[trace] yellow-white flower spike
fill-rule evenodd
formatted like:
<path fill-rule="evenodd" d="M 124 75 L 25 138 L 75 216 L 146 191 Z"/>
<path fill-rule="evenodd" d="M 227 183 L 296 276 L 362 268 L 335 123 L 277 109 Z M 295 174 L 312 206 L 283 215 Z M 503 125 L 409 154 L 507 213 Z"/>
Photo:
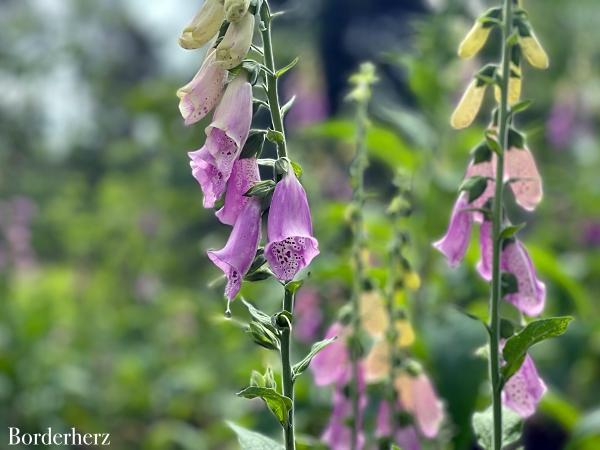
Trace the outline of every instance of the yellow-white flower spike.
<path fill-rule="evenodd" d="M 532 31 L 530 36 L 522 36 L 519 40 L 522 52 L 530 64 L 534 67 L 540 69 L 547 69 L 549 66 L 549 57 Z"/>
<path fill-rule="evenodd" d="M 419 274 L 413 271 L 409 271 L 411 272 L 406 273 L 403 280 L 404 284 L 404 286 L 408 289 L 412 291 L 416 291 L 420 288 L 421 284 L 421 280 Z"/>
<path fill-rule="evenodd" d="M 459 57 L 466 59 L 473 57 L 478 53 L 485 44 L 493 27 L 485 27 L 480 21 L 476 21 L 473 26 L 459 46 L 458 53 Z"/>
<path fill-rule="evenodd" d="M 251 46 L 254 30 L 255 17 L 251 14 L 245 14 L 239 22 L 230 24 L 222 40 L 216 48 L 216 61 L 218 65 L 224 69 L 230 70 L 239 65 L 245 58 Z"/>
<path fill-rule="evenodd" d="M 415 337 L 414 331 L 411 324 L 407 319 L 401 319 L 396 322 L 396 330 L 398 334 L 398 338 L 397 345 L 402 348 L 409 347 L 414 343 Z"/>
<path fill-rule="evenodd" d="M 363 293 L 359 300 L 359 307 L 362 327 L 372 336 L 378 338 L 382 338 L 389 325 L 388 317 L 383 298 L 377 290 L 372 290 Z"/>
<path fill-rule="evenodd" d="M 470 126 L 481 108 L 487 85 L 485 84 L 478 85 L 478 80 L 474 79 L 469 85 L 466 90 L 451 117 L 451 126 L 456 129 L 462 129 Z"/>
<path fill-rule="evenodd" d="M 218 0 L 205 0 L 200 9 L 188 26 L 185 27 L 179 39 L 179 44 L 182 48 L 189 49 L 196 49 L 201 47 L 211 40 L 218 32 L 222 24 L 225 17 L 225 12 L 222 3 Z"/>
<path fill-rule="evenodd" d="M 250 0 L 225 0 L 224 3 L 225 15 L 226 19 L 230 22 L 238 22 L 247 13 L 250 4 Z"/>

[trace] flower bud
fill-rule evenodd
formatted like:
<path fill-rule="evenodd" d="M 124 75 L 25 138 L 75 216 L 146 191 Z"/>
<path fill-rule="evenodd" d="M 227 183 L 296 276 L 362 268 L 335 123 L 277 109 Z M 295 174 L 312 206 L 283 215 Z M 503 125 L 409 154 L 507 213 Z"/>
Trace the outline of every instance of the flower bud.
<path fill-rule="evenodd" d="M 459 57 L 466 59 L 473 57 L 478 53 L 485 44 L 493 27 L 487 27 L 478 19 L 459 46 L 458 53 Z"/>
<path fill-rule="evenodd" d="M 522 52 L 525 57 L 532 66 L 539 69 L 547 69 L 549 66 L 549 59 L 545 51 L 541 45 L 533 31 L 529 31 L 529 35 L 523 36 L 522 34 L 519 40 Z"/>
<path fill-rule="evenodd" d="M 508 104 L 511 106 L 517 103 L 521 99 L 522 84 L 521 71 L 519 67 L 511 65 L 511 73 L 509 78 L 508 89 Z M 494 88 L 495 98 L 499 104 L 501 100 L 501 93 L 500 88 L 496 85 Z"/>
<path fill-rule="evenodd" d="M 225 14 L 227 21 L 232 22 L 236 22 L 240 21 L 247 12 L 250 4 L 250 0 L 225 0 L 224 4 Z"/>
<path fill-rule="evenodd" d="M 179 39 L 179 45 L 185 49 L 193 49 L 200 48 L 212 39 L 216 35 L 220 28 L 224 19 L 225 13 L 222 3 L 218 0 L 205 0 L 202 6 L 189 25 L 185 27 Z"/>
<path fill-rule="evenodd" d="M 240 64 L 246 56 L 251 46 L 253 36 L 255 17 L 251 14 L 246 14 L 239 22 L 230 24 L 222 40 L 217 47 L 216 52 L 216 57 L 217 63 L 223 68 L 228 70 L 232 69 Z"/>
<path fill-rule="evenodd" d="M 477 115 L 481 107 L 485 93 L 487 85 L 479 80 L 475 78 L 469 85 L 452 115 L 450 123 L 453 128 L 458 129 L 462 129 L 468 127 L 473 121 Z"/>

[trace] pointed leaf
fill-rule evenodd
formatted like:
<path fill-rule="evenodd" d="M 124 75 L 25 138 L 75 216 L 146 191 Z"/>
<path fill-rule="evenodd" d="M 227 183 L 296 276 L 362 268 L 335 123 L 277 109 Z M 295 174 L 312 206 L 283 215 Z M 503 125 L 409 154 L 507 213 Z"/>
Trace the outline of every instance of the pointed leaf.
<path fill-rule="evenodd" d="M 227 424 L 237 435 L 241 450 L 284 450 L 284 447 L 272 439 L 261 434 L 247 429 L 237 425 L 231 422 L 227 422 Z"/>
<path fill-rule="evenodd" d="M 493 448 L 493 411 L 491 406 L 482 412 L 477 412 L 473 414 L 472 422 L 473 428 L 479 444 L 482 448 L 487 449 Z M 507 408 L 503 407 L 502 416 L 503 416 L 502 427 L 502 448 L 518 441 L 521 435 L 523 422 L 521 417 L 513 411 Z"/>
<path fill-rule="evenodd" d="M 257 398 L 261 398 L 283 426 L 287 425 L 289 417 L 289 412 L 292 407 L 292 401 L 291 399 L 280 394 L 275 390 L 271 388 L 266 388 L 254 386 L 250 386 L 237 393 L 238 396 L 250 399 Z"/>
<path fill-rule="evenodd" d="M 520 367 L 524 359 L 529 348 L 538 343 L 544 340 L 561 335 L 565 333 L 569 324 L 573 318 L 567 316 L 565 317 L 557 317 L 546 319 L 537 320 L 530 323 L 521 331 L 507 340 L 503 350 L 503 356 L 505 363 L 502 369 L 504 382 L 508 381 L 517 371 Z"/>
<path fill-rule="evenodd" d="M 313 358 L 322 350 L 337 339 L 337 336 L 331 338 L 320 341 L 312 345 L 311 349 L 304 359 L 299 362 L 293 366 L 292 371 L 294 379 L 306 370 L 309 366 Z"/>

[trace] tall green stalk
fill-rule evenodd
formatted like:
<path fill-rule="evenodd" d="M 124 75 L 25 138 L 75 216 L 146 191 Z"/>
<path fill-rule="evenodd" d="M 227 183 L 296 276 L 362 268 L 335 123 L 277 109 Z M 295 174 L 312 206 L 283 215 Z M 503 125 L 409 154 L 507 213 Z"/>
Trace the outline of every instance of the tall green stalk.
<path fill-rule="evenodd" d="M 489 328 L 490 332 L 489 347 L 490 351 L 489 366 L 492 389 L 493 421 L 493 450 L 502 450 L 502 405 L 501 394 L 502 390 L 500 366 L 500 351 L 499 347 L 500 335 L 500 320 L 499 305 L 501 298 L 501 272 L 500 268 L 501 248 L 501 232 L 503 211 L 504 171 L 504 154 L 508 149 L 509 109 L 508 100 L 508 94 L 510 71 L 510 61 L 511 45 L 509 41 L 513 27 L 513 0 L 504 0 L 502 24 L 502 49 L 500 91 L 501 95 L 499 109 L 498 123 L 499 128 L 498 141 L 503 151 L 497 155 L 497 161 L 495 179 L 495 191 L 492 216 L 492 237 L 493 241 L 492 278 Z"/>
<path fill-rule="evenodd" d="M 273 129 L 278 132 L 281 139 L 277 141 L 277 155 L 280 159 L 288 156 L 283 119 L 283 115 L 280 105 L 278 90 L 278 83 L 271 36 L 271 27 L 273 17 L 267 0 L 264 0 L 260 9 L 261 27 L 261 34 L 263 43 L 264 65 L 269 71 L 265 73 L 266 81 L 266 93 Z M 282 329 L 280 356 L 281 356 L 282 382 L 283 395 L 291 399 L 292 403 L 287 423 L 283 428 L 285 448 L 287 450 L 295 450 L 295 433 L 294 422 L 295 408 L 294 381 L 290 354 L 291 346 L 294 305 L 294 292 L 286 287 L 284 293 L 282 304 L 283 311 L 289 319 L 289 323 Z"/>

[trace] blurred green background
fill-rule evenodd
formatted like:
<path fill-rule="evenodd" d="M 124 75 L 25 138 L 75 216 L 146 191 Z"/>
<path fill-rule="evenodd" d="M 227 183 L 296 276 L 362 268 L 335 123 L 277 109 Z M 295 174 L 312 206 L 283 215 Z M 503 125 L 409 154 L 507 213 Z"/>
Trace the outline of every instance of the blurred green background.
<path fill-rule="evenodd" d="M 247 313 L 235 303 L 233 320 L 225 320 L 219 273 L 204 255 L 205 248 L 222 246 L 229 231 L 201 206 L 201 193 L 190 173 L 186 152 L 202 146 L 203 126 L 183 127 L 174 92 L 194 75 L 202 54 L 178 48 L 177 35 L 200 4 L 190 0 L 1 0 L 0 5 L 0 441 L 4 448 L 8 425 L 29 433 L 76 428 L 83 432 L 111 432 L 114 450 L 225 450 L 238 448 L 225 418 L 275 436 L 279 426 L 259 402 L 239 399 L 233 394 L 247 383 L 251 368 L 279 367 L 271 354 L 256 347 L 242 330 Z M 347 170 L 353 154 L 352 109 L 343 100 L 348 75 L 366 57 L 377 63 L 381 78 L 372 107 L 373 124 L 368 141 L 372 162 L 367 174 L 369 231 L 374 253 L 384 259 L 390 230 L 382 211 L 394 192 L 390 180 L 399 165 L 413 173 L 415 211 L 410 223 L 412 261 L 424 285 L 410 300 L 418 338 L 413 350 L 431 374 L 449 413 L 442 440 L 432 448 L 475 449 L 469 425 L 471 413 L 486 404 L 485 363 L 473 353 L 485 340 L 484 329 L 458 311 L 485 312 L 487 288 L 474 271 L 478 245 L 472 245 L 465 264 L 451 271 L 429 243 L 443 234 L 470 149 L 481 139 L 485 119 L 467 131 L 453 132 L 447 122 L 453 105 L 481 61 L 459 61 L 454 51 L 476 15 L 494 1 L 291 0 L 275 6 L 291 10 L 276 26 L 276 55 L 281 66 L 299 54 L 302 62 L 283 82 L 283 95 L 299 97 L 287 120 L 292 156 L 303 165 L 321 251 L 298 303 L 302 331 L 294 353 L 298 358 L 323 331 L 349 296 L 349 230 L 344 218 L 349 193 Z M 534 215 L 511 209 L 512 220 L 529 222 L 521 234 L 548 289 L 547 315 L 571 314 L 577 317 L 566 336 L 538 345 L 532 353 L 549 390 L 537 415 L 528 421 L 524 435 L 525 449 L 599 450 L 600 446 L 600 320 L 597 294 L 600 290 L 600 162 L 597 130 L 600 123 L 600 3 L 596 0 L 525 0 L 538 35 L 552 58 L 549 72 L 525 70 L 524 96 L 535 100 L 534 106 L 519 118 L 544 178 L 545 200 Z M 327 421 L 329 393 L 312 387 L 307 375 L 298 385 L 298 427 L 302 433 L 318 437 Z M 269 312 L 276 312 L 281 292 L 277 283 L 266 281 L 244 287 L 243 294 Z M 480 60 L 494 59 L 498 49 L 489 44 Z"/>

